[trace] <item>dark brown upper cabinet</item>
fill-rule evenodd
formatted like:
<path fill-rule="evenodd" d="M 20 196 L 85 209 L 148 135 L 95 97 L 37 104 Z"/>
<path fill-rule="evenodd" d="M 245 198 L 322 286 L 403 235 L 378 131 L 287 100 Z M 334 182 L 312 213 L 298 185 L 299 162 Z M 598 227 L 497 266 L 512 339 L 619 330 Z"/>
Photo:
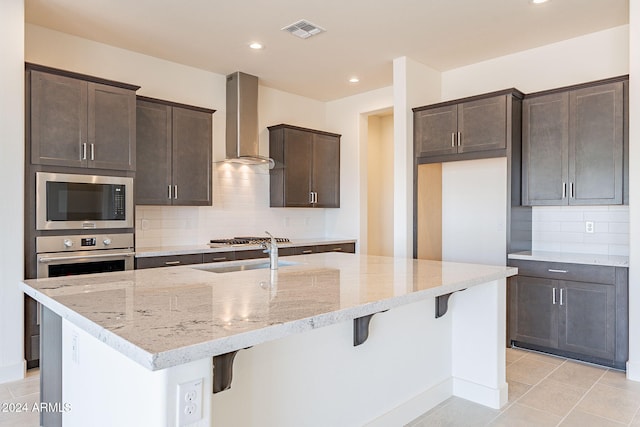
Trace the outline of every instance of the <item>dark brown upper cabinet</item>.
<path fill-rule="evenodd" d="M 211 177 L 212 159 L 212 115 L 214 110 L 190 106 L 144 97 L 138 97 L 137 106 L 137 150 L 138 166 L 136 174 L 136 205 L 177 205 L 204 206 L 212 204 L 212 181 Z"/>
<path fill-rule="evenodd" d="M 269 138 L 270 156 L 275 162 L 275 167 L 270 170 L 270 207 L 305 207 L 340 208 L 340 135 L 321 131 L 281 124 L 276 126 L 269 127 Z"/>
<path fill-rule="evenodd" d="M 625 179 L 624 154 L 626 144 L 626 117 L 625 77 L 529 95 L 523 100 L 523 205 L 607 205 L 622 204 Z"/>
<path fill-rule="evenodd" d="M 446 102 L 414 109 L 414 134 L 415 158 L 437 158 L 438 161 L 461 160 L 476 158 L 504 156 L 510 137 L 513 97 L 522 98 L 522 94 L 515 90 L 508 90 L 459 100 Z"/>
<path fill-rule="evenodd" d="M 136 169 L 136 155 L 135 151 L 136 131 L 135 91 L 138 87 L 94 78 L 95 81 L 87 80 L 91 77 L 36 66 L 32 67 L 28 65 L 29 114 L 29 133 L 32 164 L 77 167 L 132 171 Z"/>

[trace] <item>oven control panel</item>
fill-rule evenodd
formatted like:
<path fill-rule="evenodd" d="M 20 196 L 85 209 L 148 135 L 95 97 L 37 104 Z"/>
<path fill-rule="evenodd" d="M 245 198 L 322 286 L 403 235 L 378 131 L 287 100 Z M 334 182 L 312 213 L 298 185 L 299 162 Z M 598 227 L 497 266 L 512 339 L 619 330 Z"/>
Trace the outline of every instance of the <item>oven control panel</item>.
<path fill-rule="evenodd" d="M 109 235 L 81 235 L 59 236 L 40 236 L 36 237 L 36 252 L 40 253 L 82 251 L 106 249 L 125 249 L 134 247 L 134 238 L 133 233 L 117 233 Z"/>

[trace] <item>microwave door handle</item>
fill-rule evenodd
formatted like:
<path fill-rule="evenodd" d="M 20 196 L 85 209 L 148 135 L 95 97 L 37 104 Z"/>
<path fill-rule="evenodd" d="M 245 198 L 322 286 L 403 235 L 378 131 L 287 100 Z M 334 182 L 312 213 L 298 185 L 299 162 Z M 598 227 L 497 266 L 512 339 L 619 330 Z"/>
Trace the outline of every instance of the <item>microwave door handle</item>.
<path fill-rule="evenodd" d="M 92 255 L 80 255 L 76 256 L 46 257 L 42 257 L 38 258 L 38 262 L 43 263 L 55 262 L 60 261 L 70 261 L 80 259 L 85 259 L 89 258 L 94 259 L 106 258 L 121 257 L 130 257 L 136 254 L 133 252 L 123 252 L 119 253 L 102 254 Z"/>

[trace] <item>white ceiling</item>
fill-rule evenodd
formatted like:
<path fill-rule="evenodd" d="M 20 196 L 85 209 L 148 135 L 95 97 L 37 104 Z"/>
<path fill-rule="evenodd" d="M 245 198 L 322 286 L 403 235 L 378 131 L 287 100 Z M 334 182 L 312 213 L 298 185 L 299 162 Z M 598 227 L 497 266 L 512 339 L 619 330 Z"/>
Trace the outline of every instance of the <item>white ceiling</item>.
<path fill-rule="evenodd" d="M 534 5 L 526 0 L 188 0 L 25 0 L 26 22 L 111 45 L 226 75 L 238 70 L 258 76 L 260 84 L 324 101 L 335 99 L 391 85 L 393 58 L 406 56 L 433 68 L 442 71 L 628 23 L 628 0 L 551 0 L 546 4 Z M 280 29 L 300 19 L 306 19 L 328 31 L 304 41 Z M 252 40 L 265 44 L 265 49 L 256 52 L 247 47 Z M 349 83 L 348 79 L 356 74 L 360 79 L 358 84 Z"/>

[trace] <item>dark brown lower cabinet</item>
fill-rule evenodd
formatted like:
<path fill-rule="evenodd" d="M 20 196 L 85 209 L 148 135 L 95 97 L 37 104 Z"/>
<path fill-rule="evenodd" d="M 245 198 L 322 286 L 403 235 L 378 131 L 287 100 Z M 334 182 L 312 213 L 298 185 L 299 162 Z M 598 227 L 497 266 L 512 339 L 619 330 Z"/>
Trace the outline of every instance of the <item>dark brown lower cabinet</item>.
<path fill-rule="evenodd" d="M 253 259 L 266 258 L 270 256 L 261 249 L 250 249 L 248 250 L 241 250 L 220 252 L 204 253 L 197 253 L 166 256 L 144 257 L 136 258 L 136 269 L 152 268 L 183 265 Z M 336 252 L 355 253 L 355 242 L 348 242 L 337 244 L 326 244 L 299 246 L 285 246 L 279 248 L 279 256 L 287 256 L 328 252 Z"/>
<path fill-rule="evenodd" d="M 509 279 L 509 342 L 517 346 L 543 351 L 618 368 L 624 368 L 628 354 L 628 269 L 618 267 L 521 261 L 508 263 L 519 268 L 519 275 Z M 602 282 L 596 282 L 592 280 L 600 278 Z"/>

